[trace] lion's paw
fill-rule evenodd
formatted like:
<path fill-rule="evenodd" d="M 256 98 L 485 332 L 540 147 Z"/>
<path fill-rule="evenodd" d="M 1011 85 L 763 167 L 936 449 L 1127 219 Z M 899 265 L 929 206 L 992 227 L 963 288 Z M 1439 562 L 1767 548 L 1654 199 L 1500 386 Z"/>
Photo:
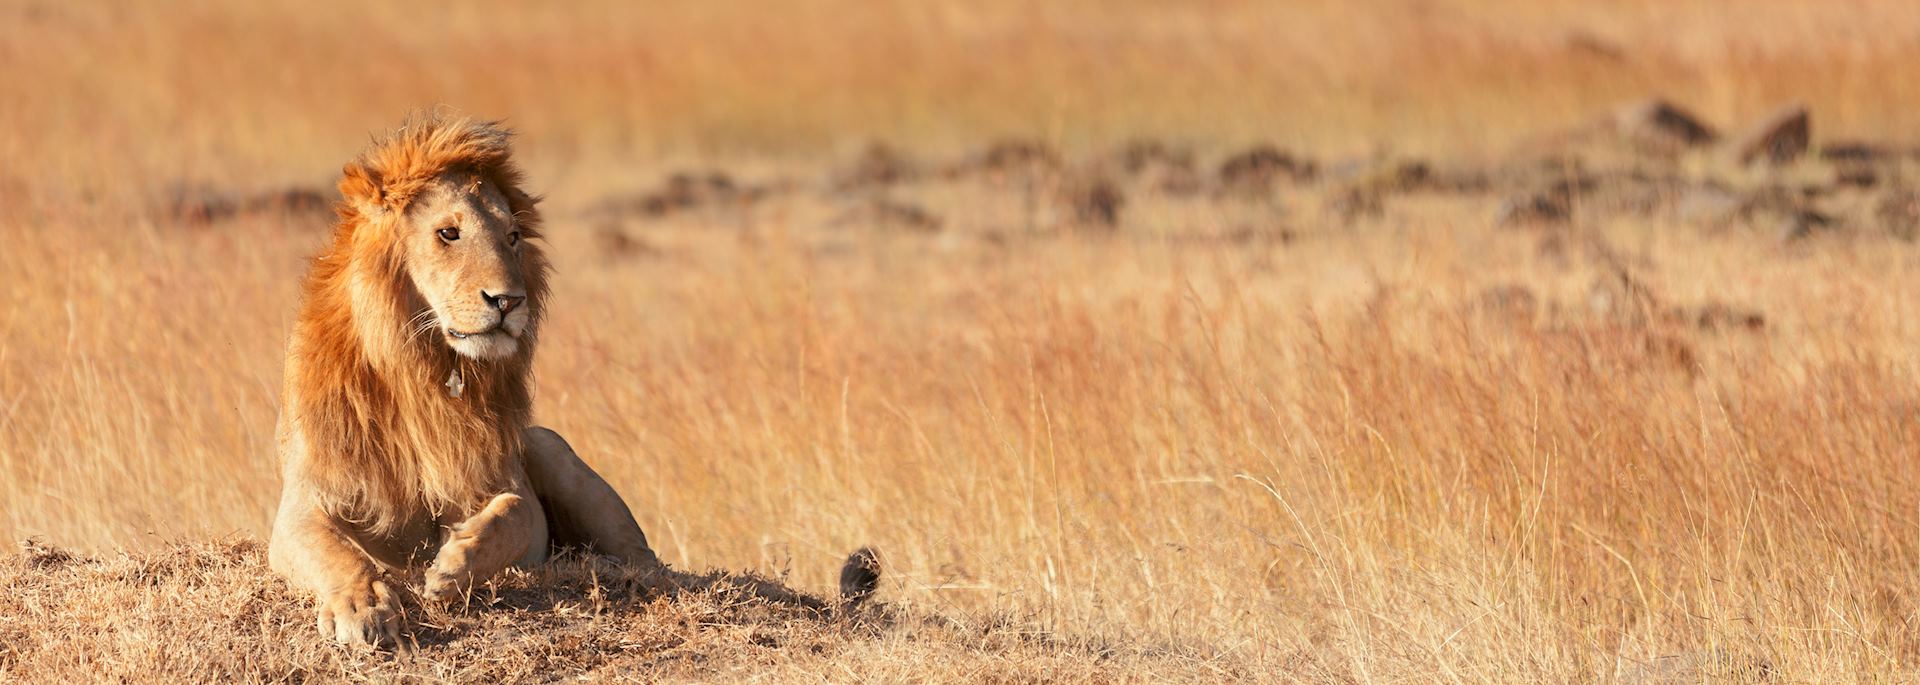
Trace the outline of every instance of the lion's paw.
<path fill-rule="evenodd" d="M 399 641 L 400 614 L 397 600 L 384 582 L 375 579 L 364 586 L 344 590 L 318 598 L 317 625 L 321 634 L 343 644 L 382 647 L 396 646 Z"/>
<path fill-rule="evenodd" d="M 464 597 L 473 581 L 470 561 L 476 542 L 473 538 L 457 538 L 444 545 L 425 574 L 425 597 L 427 601 L 438 603 L 449 602 Z"/>

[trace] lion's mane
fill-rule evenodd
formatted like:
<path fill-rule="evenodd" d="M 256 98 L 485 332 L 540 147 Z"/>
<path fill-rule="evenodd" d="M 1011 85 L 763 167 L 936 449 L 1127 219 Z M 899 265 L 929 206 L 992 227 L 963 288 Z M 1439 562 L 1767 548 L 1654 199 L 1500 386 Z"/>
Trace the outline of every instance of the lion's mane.
<path fill-rule="evenodd" d="M 421 329 L 427 306 L 408 276 L 403 236 L 409 204 L 438 174 L 459 169 L 476 173 L 502 190 L 525 238 L 539 238 L 538 199 L 521 190 L 522 174 L 509 157 L 509 131 L 495 124 L 427 115 L 414 118 L 345 167 L 338 186 L 342 196 L 330 243 L 312 265 L 303 286 L 301 307 L 289 350 L 280 440 L 293 442 L 285 475 L 309 489 L 329 512 L 373 531 L 389 531 L 412 513 L 466 509 L 503 488 L 531 414 L 530 363 L 547 289 L 548 261 L 530 239 L 521 250 L 532 317 L 513 356 L 484 363 L 459 356 L 440 340 L 437 331 Z M 456 370 L 465 384 L 456 398 L 445 385 Z"/>

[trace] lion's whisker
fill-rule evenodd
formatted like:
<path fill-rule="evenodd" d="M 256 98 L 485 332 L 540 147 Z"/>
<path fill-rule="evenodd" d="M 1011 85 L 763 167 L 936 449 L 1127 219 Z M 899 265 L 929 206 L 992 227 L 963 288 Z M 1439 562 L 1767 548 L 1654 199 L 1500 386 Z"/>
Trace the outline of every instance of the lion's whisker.
<path fill-rule="evenodd" d="M 431 308 L 426 308 L 409 320 L 408 325 L 411 329 L 406 337 L 407 343 L 411 343 L 421 335 L 438 327 L 439 321 L 436 314 Z"/>

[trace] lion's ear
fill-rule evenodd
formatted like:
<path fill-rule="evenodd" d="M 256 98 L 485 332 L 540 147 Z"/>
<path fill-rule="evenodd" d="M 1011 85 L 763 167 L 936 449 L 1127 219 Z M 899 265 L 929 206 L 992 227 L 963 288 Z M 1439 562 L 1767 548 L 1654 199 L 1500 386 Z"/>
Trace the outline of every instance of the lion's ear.
<path fill-rule="evenodd" d="M 385 209 L 385 193 L 379 173 L 358 163 L 351 163 L 343 168 L 343 175 L 338 187 L 344 199 L 362 215 L 370 218 L 379 216 Z"/>
<path fill-rule="evenodd" d="M 544 198 L 527 193 L 515 185 L 500 184 L 510 209 L 517 219 L 525 228 L 538 229 L 541 222 L 539 213 L 536 207 Z"/>

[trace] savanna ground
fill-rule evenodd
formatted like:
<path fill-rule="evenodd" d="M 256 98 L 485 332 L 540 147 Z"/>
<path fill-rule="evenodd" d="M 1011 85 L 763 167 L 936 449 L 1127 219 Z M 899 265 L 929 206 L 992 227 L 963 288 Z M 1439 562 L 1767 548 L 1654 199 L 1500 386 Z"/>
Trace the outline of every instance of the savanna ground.
<path fill-rule="evenodd" d="M 1905 2 L 1128 2 L 556 4 L 479 3 L 448 11 L 389 4 L 73 3 L 0 1 L 0 494 L 0 537 L 36 539 L 0 561 L 0 681 L 333 680 L 515 681 L 560 678 L 735 681 L 1886 682 L 1920 679 L 1920 393 L 1916 159 L 1920 10 Z M 271 440 L 281 359 L 300 271 L 324 235 L 332 172 L 409 109 L 438 103 L 510 120 L 548 215 L 558 286 L 538 364 L 538 420 L 559 430 L 624 493 L 661 554 L 690 582 L 662 586 L 585 558 L 504 577 L 462 609 L 408 606 L 416 647 L 398 657 L 339 650 L 315 634 L 306 602 L 265 571 L 260 547 L 278 491 Z M 1786 164 L 1739 165 L 1726 142 L 1664 148 L 1594 123 L 1617 104 L 1662 95 L 1730 135 L 1789 100 L 1809 105 L 1813 150 Z M 882 603 L 851 613 L 743 594 L 744 572 L 825 597 L 842 555 L 866 543 L 884 555 Z"/>

